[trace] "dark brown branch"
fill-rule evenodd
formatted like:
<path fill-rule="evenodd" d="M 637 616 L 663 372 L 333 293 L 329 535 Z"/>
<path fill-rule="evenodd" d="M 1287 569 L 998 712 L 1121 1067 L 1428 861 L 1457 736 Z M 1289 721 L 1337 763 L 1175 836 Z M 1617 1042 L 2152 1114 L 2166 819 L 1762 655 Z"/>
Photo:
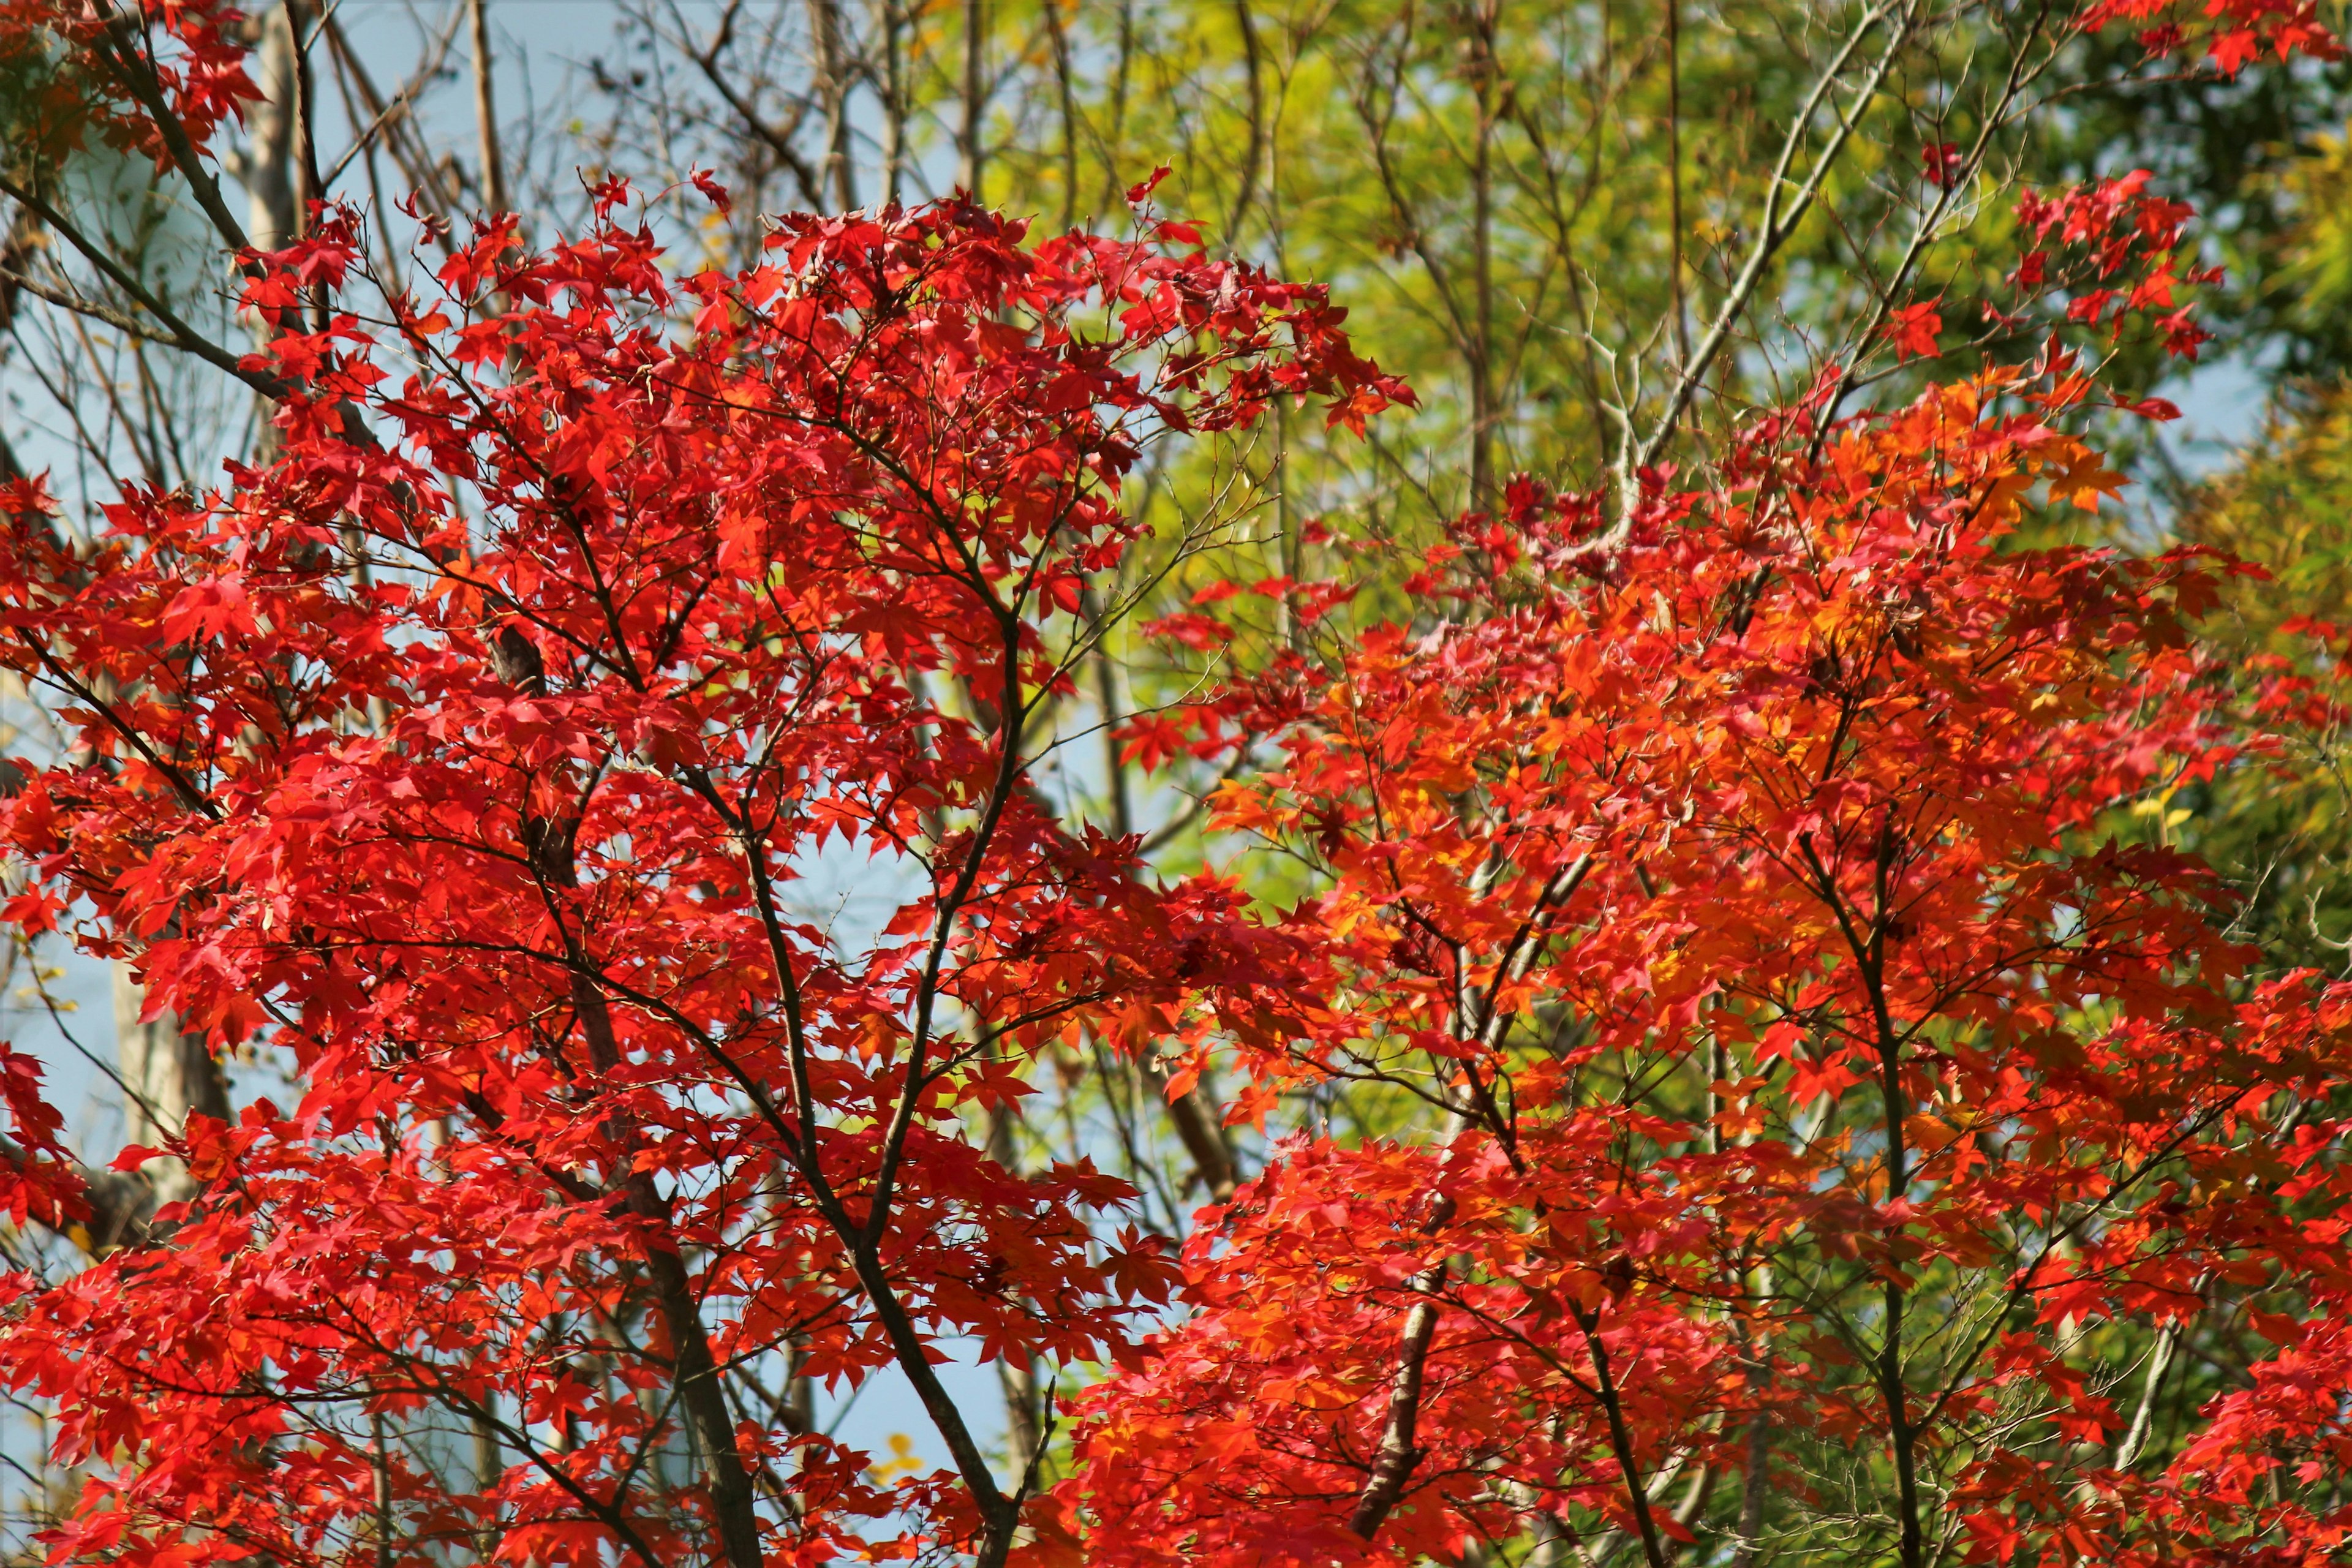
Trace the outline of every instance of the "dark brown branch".
<path fill-rule="evenodd" d="M 1622 1395 L 1613 1376 L 1607 1350 L 1598 1332 L 1599 1311 L 1576 1308 L 1572 1314 L 1585 1338 L 1594 1369 L 1594 1390 L 1607 1420 L 1612 1453 L 1617 1461 L 1649 1568 L 1667 1568 L 1664 1550 L 1623 1408 Z"/>
<path fill-rule="evenodd" d="M 824 182 L 816 171 L 791 142 L 801 116 L 795 115 L 792 123 L 782 127 L 772 126 L 729 79 L 718 61 L 730 42 L 737 7 L 730 5 L 723 16 L 719 29 L 706 47 L 687 52 L 707 81 L 746 126 L 793 176 L 808 206 L 815 210 L 824 207 Z"/>
<path fill-rule="evenodd" d="M 170 336 L 157 340 L 193 354 L 250 386 L 264 398 L 280 400 L 293 391 L 291 384 L 271 374 L 246 367 L 240 357 L 196 332 L 118 263 L 113 257 L 35 192 L 0 174 L 0 192 L 38 216 L 43 222 L 167 330 Z"/>
<path fill-rule="evenodd" d="M 751 1474 L 742 1462 L 711 1345 L 675 1234 L 675 1216 L 648 1173 L 634 1167 L 639 1140 L 635 1125 L 616 1114 L 606 1121 L 607 1132 L 618 1147 L 621 1194 L 629 1212 L 647 1226 L 644 1257 L 673 1357 L 673 1388 L 694 1432 L 711 1506 L 729 1568 L 762 1568 L 763 1558 Z M 607 999 L 595 983 L 581 934 L 562 910 L 556 890 L 578 888 L 574 838 L 578 823 L 525 816 L 521 830 L 547 902 L 568 947 L 572 1005 L 595 1071 L 609 1080 L 623 1064 Z M 534 644 L 510 626 L 491 640 L 492 667 L 503 684 L 534 695 L 546 689 L 544 664 Z"/>
<path fill-rule="evenodd" d="M 154 66 L 142 47 L 143 37 L 138 17 L 117 11 L 108 0 L 95 0 L 96 9 L 107 26 L 101 52 L 119 85 L 145 109 L 175 167 L 188 182 L 198 205 L 227 247 L 235 252 L 247 248 L 247 237 L 228 208 L 215 178 L 206 167 L 184 127 L 164 100 Z"/>

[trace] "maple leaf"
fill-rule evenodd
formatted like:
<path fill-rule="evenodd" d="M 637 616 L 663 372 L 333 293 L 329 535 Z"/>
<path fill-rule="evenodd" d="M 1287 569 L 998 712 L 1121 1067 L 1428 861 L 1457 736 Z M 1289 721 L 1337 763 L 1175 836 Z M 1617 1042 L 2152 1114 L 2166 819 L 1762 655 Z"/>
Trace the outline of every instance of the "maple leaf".
<path fill-rule="evenodd" d="M 1967 160 L 1957 143 L 1947 142 L 1927 145 L 1922 151 L 1922 168 L 1927 178 L 1940 188 L 1950 189 L 1957 182 Z"/>
<path fill-rule="evenodd" d="M 690 182 L 698 192 L 715 207 L 721 217 L 731 216 L 733 204 L 731 195 L 710 172 L 696 168 L 690 174 Z"/>
<path fill-rule="evenodd" d="M 1898 361 L 1915 357 L 1934 357 L 1938 352 L 1938 336 L 1944 328 L 1935 302 L 1924 302 L 1899 308 L 1893 311 L 1882 331 L 1885 337 L 1895 346 Z"/>

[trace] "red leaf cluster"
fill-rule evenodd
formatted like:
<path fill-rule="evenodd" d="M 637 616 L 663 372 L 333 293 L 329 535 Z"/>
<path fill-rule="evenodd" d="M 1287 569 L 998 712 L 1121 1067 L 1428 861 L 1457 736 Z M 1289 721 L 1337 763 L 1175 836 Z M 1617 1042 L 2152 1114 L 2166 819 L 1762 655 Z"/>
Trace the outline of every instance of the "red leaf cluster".
<path fill-rule="evenodd" d="M 722 1400 L 711 1368 L 771 1356 L 835 1386 L 892 1365 L 919 1380 L 946 1337 L 1064 1363 L 1119 1354 L 1179 1278 L 1156 1240 L 1116 1226 L 1131 1190 L 1082 1162 L 1018 1177 L 962 1139 L 963 1111 L 1024 1093 L 1027 1058 L 1073 1030 L 1128 1040 L 1163 1033 L 1284 944 L 1244 925 L 1237 891 L 1210 878 L 1153 885 L 1131 876 L 1134 845 L 1064 826 L 1026 784 L 1029 717 L 1068 683 L 1064 616 L 1134 538 L 1118 485 L 1148 443 L 1246 425 L 1279 396 L 1361 412 L 1397 389 L 1350 351 L 1321 291 L 1159 245 L 1025 237 L 1019 225 L 955 204 L 877 216 L 782 221 L 759 267 L 686 279 L 682 331 L 658 246 L 616 210 L 583 237 L 536 253 L 498 222 L 450 255 L 436 301 L 397 300 L 390 339 L 347 316 L 273 340 L 268 359 L 304 388 L 282 405 L 280 456 L 212 495 L 132 492 L 95 553 L 71 552 L 21 495 L 0 566 L 1 657 L 27 680 L 66 692 L 81 746 L 69 762 L 21 774 L 0 826 L 34 879 L 8 916 L 37 930 L 75 907 L 88 947 L 134 956 L 152 1004 L 223 1049 L 260 1041 L 292 1071 L 297 1102 L 192 1125 L 173 1145 L 202 1193 L 158 1217 L 169 1242 L 121 1251 L 51 1287 L 13 1286 L 0 1376 L 57 1405 L 58 1458 L 98 1477 L 53 1543 L 76 1560 L 338 1563 L 394 1514 L 405 1555 L 496 1526 L 508 1562 L 833 1559 L 897 1518 L 952 1541 L 992 1525 L 948 1473 L 883 1487 L 839 1444 Z M 844 850 L 908 889 L 866 941 L 843 936 L 795 884 Z M 56 1119 L 5 1056 L 15 1207 L 57 1211 Z M 481 1432 L 501 1462 L 454 1494 L 378 1436 L 438 1421 Z M 287 302 L 348 265 L 347 232 L 333 214 L 301 244 L 257 261 L 253 297 Z M 798 1510 L 755 1517 L 751 1476 L 789 1471 Z M 987 1475 L 967 1435 L 963 1481 Z"/>
<path fill-rule="evenodd" d="M 1264 1085 L 1349 1078 L 1437 1101 L 1458 1130 L 1444 1142 L 1297 1143 L 1196 1237 L 1183 1260 L 1191 1317 L 1085 1402 L 1061 1528 L 1097 1563 L 1420 1561 L 1536 1530 L 1677 1539 L 1661 1477 L 1742 1471 L 1758 1423 L 1938 1474 L 1975 1561 L 2287 1562 L 2341 1539 L 2347 1353 L 2345 1091 L 2352 1077 L 2352 992 L 2304 976 L 2252 987 L 2219 917 L 2224 891 L 2191 857 L 2114 833 L 2147 803 L 2248 759 L 2231 679 L 2187 635 L 2214 592 L 2210 561 L 2019 545 L 2021 517 L 2114 488 L 2096 455 L 2058 427 L 2088 392 L 2063 361 L 2046 376 L 2000 372 L 1850 426 L 1812 462 L 1782 445 L 1753 449 L 1719 489 L 1680 499 L 1681 522 L 1580 575 L 1591 506 L 1516 483 L 1508 513 L 1439 553 L 1459 611 L 1424 634 L 1377 629 L 1328 672 L 1287 666 L 1232 723 L 1280 734 L 1280 766 L 1221 798 L 1223 822 L 1318 862 L 1331 884 L 1287 919 L 1326 969 L 1297 1039 L 1251 1058 Z M 2278 1351 L 2158 1477 L 2105 1461 L 2131 1420 L 2073 1349 L 2087 1324 L 2180 1321 L 2218 1279 L 2279 1290 Z"/>

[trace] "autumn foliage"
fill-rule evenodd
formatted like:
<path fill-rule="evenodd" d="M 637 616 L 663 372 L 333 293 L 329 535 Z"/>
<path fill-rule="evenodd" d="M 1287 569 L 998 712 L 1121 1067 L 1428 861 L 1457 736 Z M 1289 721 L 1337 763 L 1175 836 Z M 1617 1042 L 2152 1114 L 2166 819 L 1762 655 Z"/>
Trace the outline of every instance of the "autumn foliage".
<path fill-rule="evenodd" d="M 750 275 L 688 279 L 693 326 L 670 331 L 671 291 L 647 235 L 619 218 L 544 255 L 494 225 L 441 268 L 439 300 L 276 338 L 266 368 L 303 388 L 283 403 L 280 458 L 205 498 L 134 493 L 94 559 L 66 548 L 36 486 L 17 489 L 5 577 L 12 642 L 27 679 L 60 682 L 87 749 L 75 764 L 17 780 L 9 843 L 38 873 L 11 914 L 28 927 L 79 915 L 103 951 L 137 950 L 150 995 L 225 1050 L 262 1033 L 296 1061 L 301 1100 L 190 1126 L 182 1150 L 205 1196 L 159 1216 L 169 1244 L 117 1253 L 55 1290 L 16 1294 L 9 1374 L 63 1406 L 66 1451 L 110 1465 L 58 1550 L 128 1562 L 332 1557 L 397 1513 L 404 1538 L 445 1543 L 496 1525 L 515 1560 L 596 1562 L 616 1544 L 652 1563 L 706 1550 L 832 1558 L 862 1520 L 938 1506 L 950 1532 L 988 1531 L 1006 1504 L 969 1433 L 950 1430 L 970 1493 L 943 1475 L 887 1495 L 837 1447 L 730 1411 L 712 1368 L 787 1351 L 806 1376 L 851 1379 L 894 1361 L 927 1377 L 923 1345 L 948 1332 L 1068 1362 L 1122 1348 L 1176 1279 L 1156 1240 L 1116 1221 L 1124 1186 L 1081 1166 L 1011 1178 L 956 1135 L 961 1110 L 1019 1093 L 1024 1061 L 1068 1028 L 1134 1036 L 1217 997 L 1198 954 L 1247 947 L 1235 892 L 1210 878 L 1151 887 L 1128 874 L 1128 847 L 1049 821 L 1019 784 L 1032 710 L 1060 683 L 1079 584 L 1129 542 L 1115 486 L 1145 444 L 1244 425 L 1274 396 L 1330 396 L 1334 418 L 1357 418 L 1391 391 L 1339 339 L 1321 295 L 1147 242 L 1046 240 L 967 208 L 785 224 Z M 786 901 L 794 866 L 830 840 L 916 874 L 921 889 L 852 960 Z M 467 1497 L 424 1495 L 371 1445 L 373 1426 L 428 1410 L 481 1428 L 509 1459 Z M 328 222 L 247 287 L 276 309 L 348 266 L 343 233 Z M 755 1520 L 751 1475 L 782 1466 L 800 1512 Z M 637 1477 L 675 1447 L 700 1470 L 644 1496 Z M 368 351 L 381 341 L 416 367 L 394 380 Z M 615 1328 L 650 1303 L 643 1342 Z"/>
<path fill-rule="evenodd" d="M 2238 755 L 2223 689 L 2184 631 L 2212 589 L 2212 562 L 2019 547 L 2009 536 L 2028 500 L 2088 495 L 2096 459 L 2055 429 L 2074 393 L 2066 377 L 1959 383 L 1831 438 L 1820 462 L 1792 471 L 1764 449 L 1741 482 L 1596 561 L 1591 506 L 1524 482 L 1426 574 L 1454 612 L 1423 634 L 1376 631 L 1339 671 L 1288 671 L 1233 700 L 1286 737 L 1281 764 L 1223 799 L 1225 821 L 1317 859 L 1331 889 L 1291 914 L 1332 998 L 1262 1071 L 1391 1081 L 1444 1107 L 1454 1131 L 1439 1143 L 1294 1142 L 1187 1248 L 1187 1322 L 1088 1397 L 1066 1502 L 1094 1527 L 1089 1551 L 1124 1561 L 1326 1562 L 1347 1552 L 1371 1478 L 1402 1458 L 1381 1540 L 1402 1561 L 1524 1533 L 1531 1514 L 1635 1536 L 1661 1558 L 1690 1536 L 1654 1484 L 1800 1460 L 1781 1447 L 1894 1447 L 1893 1518 L 1918 1531 L 1928 1474 L 1984 1561 L 2071 1549 L 2095 1562 L 2263 1561 L 2337 1539 L 2345 1518 L 2268 1483 L 2333 1476 L 2347 1436 L 2328 1390 L 2352 1385 L 2331 1321 L 2346 1312 L 2336 1148 L 2352 996 L 2308 979 L 2242 988 L 2246 952 L 2217 929 L 2221 888 L 2183 855 L 2109 837 L 2116 819 Z M 2275 1319 L 2281 1353 L 2161 1478 L 2115 1462 L 2129 1398 L 2079 1370 L 2095 1324 L 2178 1321 L 2215 1278 L 2302 1292 L 2309 1319 Z M 2276 1384 L 2311 1391 L 2294 1420 L 2252 1423 Z M 1395 1422 L 1400 1344 L 1421 1354 L 1412 1419 Z"/>
<path fill-rule="evenodd" d="M 2229 932 L 2231 890 L 2162 832 L 2175 790 L 2270 760 L 2269 729 L 2336 718 L 2323 672 L 2231 668 L 2198 639 L 2227 560 L 2050 542 L 2123 486 L 2091 438 L 2101 420 L 2169 413 L 2105 384 L 2100 352 L 2126 333 L 2193 355 L 2189 214 L 2135 175 L 2022 198 L 2032 248 L 1990 317 L 2032 341 L 1855 415 L 1850 362 L 1734 428 L 1705 470 L 1635 474 L 1629 501 L 1520 476 L 1410 563 L 1408 624 L 1355 615 L 1348 582 L 1273 584 L 1307 631 L 1265 658 L 1236 652 L 1217 590 L 1150 630 L 1201 675 L 1184 701 L 1121 731 L 1143 765 L 1223 767 L 1215 828 L 1307 870 L 1303 896 L 1257 900 L 1242 868 L 1157 874 L 1133 837 L 1064 819 L 1035 784 L 1041 733 L 1104 623 L 1094 585 L 1145 540 L 1120 491 L 1150 447 L 1233 440 L 1282 404 L 1357 428 L 1410 393 L 1352 349 L 1326 291 L 1215 258 L 1137 187 L 1137 238 L 1045 236 L 964 202 L 776 221 L 763 262 L 737 273 L 681 267 L 611 181 L 585 232 L 541 248 L 488 217 L 421 285 L 362 316 L 355 214 L 321 206 L 298 245 L 239 261 L 267 343 L 238 367 L 272 402 L 277 449 L 201 495 L 127 485 L 95 549 L 75 547 L 37 479 L 6 491 L 0 662 L 62 705 L 79 748 L 54 766 L 12 765 L 0 830 L 26 874 L 5 919 L 135 963 L 151 1001 L 221 1053 L 275 1052 L 293 1086 L 175 1140 L 199 1194 L 69 1277 L 5 1282 L 0 1381 L 55 1408 L 58 1453 L 89 1479 L 49 1548 L 59 1562 L 178 1564 L 829 1563 L 866 1555 L 1144 1564 L 1468 1562 L 1477 1551 L 1750 1552 L 1788 1494 L 1848 1527 L 1857 1562 L 2314 1564 L 2352 1541 L 2352 1269 L 2346 1265 L 2352 993 L 2311 974 L 2267 975 Z M 1014 1171 L 971 1135 L 1078 1037 L 1224 1073 L 1234 1124 L 1283 1127 L 1326 1086 L 1367 1085 L 1412 1113 L 1363 1137 L 1311 1120 L 1177 1248 L 1132 1222 L 1129 1187 L 1081 1161 Z M 200 147 L 242 90 L 216 7 L 163 8 L 180 42 L 168 107 L 121 93 L 107 29 L 19 3 L 6 15 L 87 56 L 96 132 L 169 162 L 158 112 Z M 950 1339 L 1090 1375 L 1066 1408 L 1060 1476 L 1003 1474 L 933 1369 Z M 820 1382 L 904 1375 L 951 1463 L 904 1479 L 728 1382 L 765 1357 Z M 2141 1394 L 2224 1292 L 2271 1347 L 2153 1460 Z M 2302 7 L 2222 4 L 2086 14 L 2222 65 L 2334 48 Z M 14 1217 L 64 1226 L 86 1197 L 30 1061 L 0 1048 Z M 826 925 L 797 896 L 824 856 L 906 890 L 866 937 Z M 1933 365 L 1945 320 L 1927 298 L 1891 310 L 1876 342 Z M 425 1442 L 471 1444 L 467 1487 L 412 1458 Z M 1692 1529 L 1717 1494 L 1740 1497 L 1727 1539 Z"/>

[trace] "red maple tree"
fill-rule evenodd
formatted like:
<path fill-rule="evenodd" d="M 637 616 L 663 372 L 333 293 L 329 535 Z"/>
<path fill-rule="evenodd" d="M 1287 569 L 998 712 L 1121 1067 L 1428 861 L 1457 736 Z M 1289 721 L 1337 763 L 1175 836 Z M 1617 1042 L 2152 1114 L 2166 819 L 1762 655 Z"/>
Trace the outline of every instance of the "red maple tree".
<path fill-rule="evenodd" d="M 1219 994 L 1199 955 L 1248 950 L 1235 890 L 1206 877 L 1151 887 L 1127 874 L 1132 847 L 1054 821 L 1027 787 L 1038 707 L 1067 689 L 1081 584 L 1129 544 L 1117 482 L 1146 446 L 1245 426 L 1276 396 L 1329 395 L 1334 418 L 1359 419 L 1394 390 L 1349 350 L 1322 296 L 1159 241 L 1044 240 L 967 205 L 778 225 L 765 266 L 687 279 L 692 325 L 677 331 L 659 252 L 612 185 L 591 233 L 540 254 L 492 223 L 439 269 L 439 300 L 279 332 L 245 368 L 278 388 L 279 456 L 205 497 L 131 491 L 95 556 L 60 541 L 37 483 L 14 488 L 4 584 L 9 666 L 58 695 L 82 742 L 75 760 L 16 777 L 7 838 L 36 876 L 8 912 L 26 931 L 68 918 L 93 952 L 136 954 L 150 999 L 224 1050 L 260 1035 L 291 1059 L 300 1100 L 192 1122 L 178 1146 L 203 1194 L 155 1215 L 160 1236 L 45 1290 L 15 1287 L 7 1375 L 58 1404 L 62 1457 L 110 1463 L 57 1549 L 116 1561 L 337 1561 L 358 1543 L 463 1542 L 493 1526 L 516 1561 L 831 1560 L 861 1521 L 902 1513 L 1001 1559 L 1016 1508 L 932 1367 L 940 1338 L 1067 1362 L 1104 1355 L 1176 1279 L 1156 1239 L 1110 1223 L 1129 1189 L 1082 1163 L 1015 1177 L 962 1141 L 960 1114 L 1014 1096 L 1040 1044 L 1076 1026 L 1132 1037 Z M 878 1490 L 837 1444 L 730 1404 L 721 1369 L 775 1355 L 823 1380 L 901 1367 L 950 1447 L 957 1472 Z M 865 950 L 845 952 L 785 885 L 835 838 L 917 885 Z M 347 219 L 323 212 L 302 244 L 255 262 L 246 298 L 287 322 L 352 263 Z M 384 1427 L 437 1421 L 477 1433 L 497 1460 L 459 1497 L 409 1472 Z M 19 1205 L 68 1204 L 44 1112 L 17 1113 Z M 783 1476 L 788 1514 L 763 1513 L 761 1478 Z"/>
<path fill-rule="evenodd" d="M 2233 672 L 2194 638 L 2228 562 L 2033 544 L 2052 510 L 2093 510 L 2124 482 L 2074 429 L 2104 408 L 2169 419 L 2161 400 L 2116 399 L 2086 357 L 2131 331 L 2191 358 L 2202 339 L 2178 291 L 2210 277 L 2184 260 L 2186 211 L 2135 174 L 2021 199 L 2020 298 L 1987 314 L 2012 330 L 2048 305 L 2053 327 L 2032 363 L 1936 384 L 1890 412 L 1833 418 L 1853 371 L 1832 363 L 1810 395 L 1747 426 L 1701 489 L 1644 472 L 1632 510 L 1518 478 L 1494 513 L 1465 517 L 1406 586 L 1431 613 L 1370 631 L 1319 662 L 1290 658 L 1135 734 L 1156 755 L 1276 739 L 1279 763 L 1222 792 L 1219 824 L 1318 868 L 1317 891 L 1280 921 L 1318 970 L 1278 1050 L 1240 1049 L 1255 1076 L 1235 1113 L 1261 1118 L 1282 1090 L 1344 1080 L 1428 1107 L 1441 1137 L 1295 1138 L 1187 1243 L 1183 1322 L 1086 1396 L 1045 1554 L 1131 1563 L 1467 1561 L 1532 1540 L 1530 1562 L 1753 1561 L 1790 1550 L 1896 1563 L 2315 1563 L 2352 1541 L 2348 1114 L 2352 1107 L 2352 990 L 2313 974 L 2268 975 L 2226 932 L 2234 895 L 2195 859 L 2130 828 L 2221 769 L 2260 764 L 2273 724 L 2339 722 L 2336 700 L 2291 671 Z M 2267 1343 L 2157 1466 L 2146 1463 L 2158 1394 L 2197 1318 L 2232 1314 Z M 1888 312 L 1897 359 L 1937 353 L 1929 301 Z M 1171 640 L 1213 650 L 1223 637 L 1171 623 Z"/>
<path fill-rule="evenodd" d="M 2084 384 L 2058 361 L 2040 378 L 2010 373 L 1932 389 L 1906 410 L 1836 433 L 1818 462 L 1790 465 L 1769 447 L 1720 494 L 1677 498 L 1622 548 L 1594 555 L 1595 503 L 1517 483 L 1506 518 L 1475 521 L 1423 580 L 1458 612 L 1425 633 L 1376 632 L 1336 671 L 1286 670 L 1203 722 L 1279 727 L 1283 764 L 1223 798 L 1223 819 L 1325 867 L 1330 886 L 1286 922 L 1325 970 L 1283 1051 L 1256 1055 L 1262 1085 L 1333 1077 L 1392 1086 L 1444 1113 L 1439 1142 L 1299 1140 L 1196 1232 L 1184 1258 L 1189 1320 L 1087 1399 L 1063 1525 L 1096 1561 L 1324 1563 L 1375 1542 L 1397 1561 L 1458 1558 L 1467 1542 L 1622 1535 L 1663 1565 L 1721 1477 L 1754 1489 L 1742 1535 L 1757 1537 L 1771 1489 L 1832 1473 L 1873 1499 L 1853 1528 L 1906 1565 L 1929 1562 L 1930 1507 L 1961 1516 L 1937 1546 L 1987 1560 L 2296 1562 L 2343 1539 L 2345 1202 L 2340 1151 L 2352 1065 L 2352 993 L 2304 977 L 2246 987 L 2248 953 L 2221 932 L 2225 891 L 2188 856 L 2108 837 L 2116 818 L 2240 755 L 2214 671 L 2184 635 L 2212 590 L 2210 561 L 2019 547 L 2007 539 L 2029 501 L 2095 493 L 2096 458 L 2052 427 Z M 2279 1351 L 2160 1476 L 2134 1468 L 2144 1437 L 2121 1376 L 2151 1343 L 2099 1324 L 2148 1324 L 2158 1345 L 2206 1306 L 2217 1279 L 2249 1292 Z"/>

